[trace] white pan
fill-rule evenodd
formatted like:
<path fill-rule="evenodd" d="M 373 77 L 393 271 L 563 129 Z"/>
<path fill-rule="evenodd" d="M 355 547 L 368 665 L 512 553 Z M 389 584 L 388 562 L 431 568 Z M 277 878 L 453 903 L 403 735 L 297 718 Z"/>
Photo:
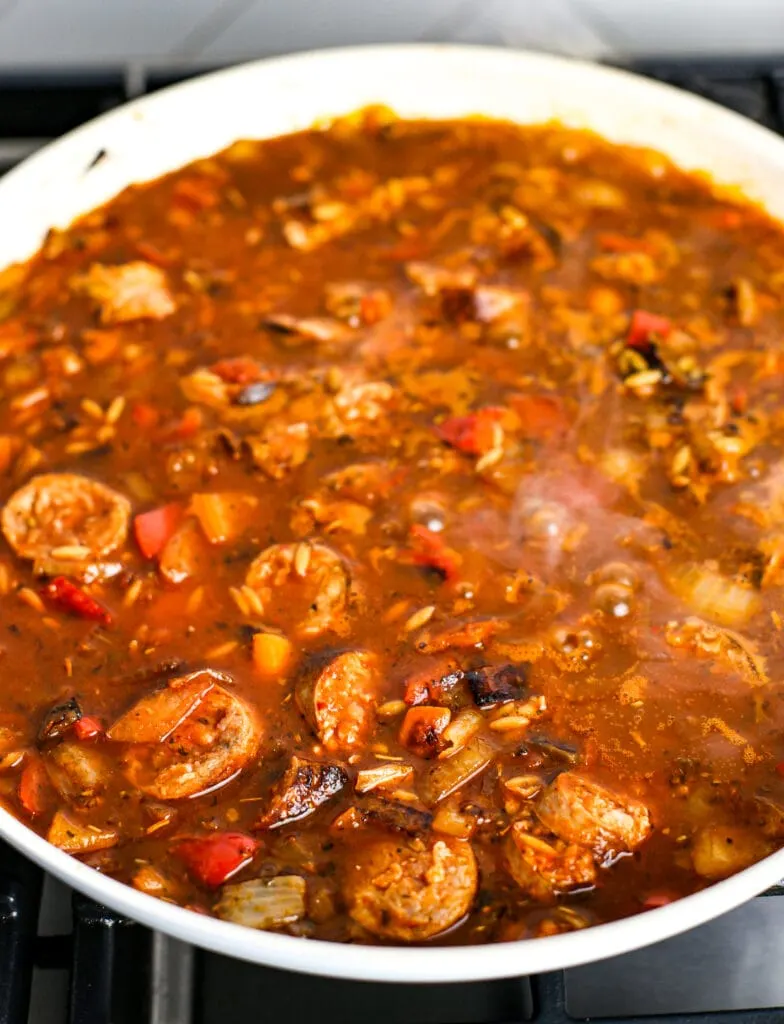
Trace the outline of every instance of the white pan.
<path fill-rule="evenodd" d="M 784 141 L 753 123 L 702 100 L 622 72 L 551 57 L 485 48 L 428 45 L 375 47 L 319 52 L 260 62 L 204 77 L 131 103 L 86 125 L 35 155 L 0 181 L 0 266 L 33 255 L 50 226 L 62 227 L 132 183 L 151 178 L 224 148 L 238 138 L 268 137 L 310 127 L 314 122 L 373 103 L 384 103 L 404 117 L 448 118 L 479 114 L 527 123 L 556 119 L 572 126 L 593 129 L 610 140 L 659 149 L 684 168 L 706 170 L 719 182 L 735 185 L 784 220 Z M 466 981 L 549 971 L 619 954 L 688 930 L 741 904 L 784 876 L 784 850 L 700 893 L 633 918 L 553 937 L 482 946 L 412 948 L 342 945 L 253 931 L 164 903 L 101 875 L 47 843 L 0 809 L 0 835 L 61 880 L 131 918 L 185 941 L 243 959 L 321 975 L 366 980 L 434 982 Z M 107 155 L 91 168 L 99 150 Z"/>

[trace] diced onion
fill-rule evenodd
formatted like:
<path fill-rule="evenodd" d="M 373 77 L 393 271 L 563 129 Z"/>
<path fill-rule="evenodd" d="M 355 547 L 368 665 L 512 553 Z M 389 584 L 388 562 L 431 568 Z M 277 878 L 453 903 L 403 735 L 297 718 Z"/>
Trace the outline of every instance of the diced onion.
<path fill-rule="evenodd" d="M 295 922 L 305 916 L 305 900 L 306 884 L 304 879 L 298 876 L 282 876 L 267 880 L 256 879 L 223 887 L 221 898 L 214 908 L 217 916 L 224 920 L 261 930 L 274 928 Z"/>
<path fill-rule="evenodd" d="M 531 800 L 543 787 L 544 781 L 540 776 L 533 774 L 528 774 L 514 777 L 504 780 L 504 788 L 516 796 L 524 800 Z"/>
<path fill-rule="evenodd" d="M 763 839 L 751 830 L 738 826 L 708 825 L 698 831 L 693 840 L 691 853 L 695 872 L 702 877 L 713 880 L 726 877 L 749 866 L 770 852 Z"/>
<path fill-rule="evenodd" d="M 472 736 L 476 734 L 482 726 L 484 721 L 482 714 L 475 709 L 469 708 L 460 712 L 442 732 L 442 739 L 448 745 L 439 757 L 446 759 L 453 756 L 468 743 Z"/>
<path fill-rule="evenodd" d="M 81 854 L 109 848 L 117 845 L 119 837 L 115 829 L 103 828 L 84 824 L 75 820 L 59 809 L 54 816 L 47 835 L 47 840 L 53 845 L 70 854 Z"/>
<path fill-rule="evenodd" d="M 474 816 L 461 812 L 454 803 L 449 802 L 442 805 L 434 815 L 432 826 L 434 831 L 462 839 L 468 839 L 475 833 L 477 822 Z"/>
<path fill-rule="evenodd" d="M 694 611 L 727 626 L 741 625 L 750 619 L 761 607 L 760 594 L 750 586 L 737 582 L 706 566 L 691 565 L 670 570 L 667 581 L 671 590 Z"/>
<path fill-rule="evenodd" d="M 489 738 L 481 734 L 476 734 L 464 747 L 445 760 L 439 760 L 433 763 L 423 776 L 419 788 L 422 799 L 428 804 L 432 805 L 437 803 L 454 792 L 483 770 L 493 759 L 496 753 L 496 746 Z"/>
<path fill-rule="evenodd" d="M 381 788 L 400 783 L 408 779 L 413 774 L 413 769 L 409 764 L 401 763 L 388 763 L 359 771 L 356 780 L 356 790 L 360 793 L 367 793 L 377 788 Z"/>
<path fill-rule="evenodd" d="M 153 488 L 145 476 L 141 473 L 137 471 L 133 471 L 124 475 L 123 479 L 129 493 L 138 501 L 147 504 L 153 504 L 156 496 Z"/>

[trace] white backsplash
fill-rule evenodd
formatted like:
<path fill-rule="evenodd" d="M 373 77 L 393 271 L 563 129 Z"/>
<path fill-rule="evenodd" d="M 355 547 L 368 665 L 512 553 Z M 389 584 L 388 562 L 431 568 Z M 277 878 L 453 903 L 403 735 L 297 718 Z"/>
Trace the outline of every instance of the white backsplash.
<path fill-rule="evenodd" d="M 182 63 L 197 66 L 221 64 L 266 54 L 345 44 L 416 40 L 473 42 L 527 46 L 588 57 L 678 54 L 784 54 L 784 0 L 0 0 L 0 69 L 61 66 Z"/>

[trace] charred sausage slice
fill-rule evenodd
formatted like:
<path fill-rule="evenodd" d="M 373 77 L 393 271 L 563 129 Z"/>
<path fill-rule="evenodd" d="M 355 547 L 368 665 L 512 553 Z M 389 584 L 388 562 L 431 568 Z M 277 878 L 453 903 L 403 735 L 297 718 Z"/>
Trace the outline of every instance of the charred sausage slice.
<path fill-rule="evenodd" d="M 295 756 L 274 791 L 268 810 L 257 820 L 254 829 L 273 829 L 304 818 L 311 814 L 335 795 L 345 786 L 348 780 L 348 773 L 339 765 L 306 760 Z"/>

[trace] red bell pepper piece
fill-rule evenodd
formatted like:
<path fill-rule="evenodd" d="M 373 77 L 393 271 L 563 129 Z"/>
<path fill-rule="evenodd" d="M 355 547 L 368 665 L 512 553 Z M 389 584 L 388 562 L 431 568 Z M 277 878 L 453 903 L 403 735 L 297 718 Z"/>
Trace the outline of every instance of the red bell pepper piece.
<path fill-rule="evenodd" d="M 243 833 L 235 832 L 215 833 L 202 838 L 196 837 L 182 840 L 175 845 L 172 851 L 185 865 L 188 871 L 196 880 L 209 887 L 214 888 L 220 886 L 251 861 L 261 844 L 255 839 Z"/>
<path fill-rule="evenodd" d="M 437 435 L 450 446 L 468 454 L 481 455 L 494 448 L 496 436 L 495 425 L 506 415 L 506 410 L 496 407 L 486 407 L 468 415 L 449 418 L 435 428 Z"/>
<path fill-rule="evenodd" d="M 729 210 L 719 211 L 718 218 L 718 222 L 720 227 L 732 230 L 740 227 L 743 222 L 743 216 L 738 210 L 728 209 Z"/>
<path fill-rule="evenodd" d="M 172 503 L 138 515 L 134 519 L 134 532 L 137 543 L 143 555 L 147 558 L 154 558 L 159 554 L 176 531 L 184 515 L 184 511 L 181 505 L 177 503 Z"/>
<path fill-rule="evenodd" d="M 183 178 L 176 182 L 172 190 L 172 198 L 174 203 L 196 212 L 214 207 L 219 202 L 218 187 L 216 182 L 203 176 L 188 178 Z"/>
<path fill-rule="evenodd" d="M 201 428 L 203 424 L 203 416 L 200 409 L 192 406 L 186 409 L 180 419 L 169 426 L 163 433 L 163 440 L 170 441 L 187 440 L 195 435 Z"/>
<path fill-rule="evenodd" d="M 262 379 L 261 369 L 257 362 L 245 356 L 229 357 L 218 361 L 210 367 L 210 371 L 227 383 L 240 385 L 258 382 Z"/>
<path fill-rule="evenodd" d="M 748 390 L 740 384 L 730 389 L 730 405 L 734 413 L 738 415 L 743 415 L 747 410 L 749 402 Z"/>
<path fill-rule="evenodd" d="M 671 893 L 663 891 L 649 893 L 643 901 L 643 909 L 655 909 L 669 904 L 675 901 L 677 897 Z"/>
<path fill-rule="evenodd" d="M 633 252 L 651 252 L 652 248 L 651 243 L 645 239 L 628 236 L 617 233 L 610 232 L 601 234 L 596 238 L 601 249 L 608 252 L 620 253 Z"/>
<path fill-rule="evenodd" d="M 163 253 L 153 244 L 144 240 L 139 240 L 135 245 L 136 252 L 142 259 L 146 261 L 162 267 L 170 265 L 171 259 Z"/>
<path fill-rule="evenodd" d="M 649 344 L 653 336 L 664 338 L 668 336 L 672 329 L 672 323 L 668 318 L 639 309 L 634 311 L 632 315 L 626 340 L 627 345 L 634 347 L 644 347 Z"/>
<path fill-rule="evenodd" d="M 112 620 L 110 613 L 96 600 L 65 577 L 59 575 L 45 585 L 41 592 L 44 597 L 61 610 L 78 617 L 99 622 L 108 626 Z"/>
<path fill-rule="evenodd" d="M 404 697 L 404 702 L 409 706 L 417 706 L 425 703 L 430 697 L 429 689 L 427 680 L 420 678 L 415 678 L 406 682 Z"/>
<path fill-rule="evenodd" d="M 51 794 L 51 785 L 47 771 L 41 759 L 36 756 L 27 760 L 21 774 L 18 790 L 19 801 L 26 812 L 32 816 L 43 813 L 47 808 Z"/>
<path fill-rule="evenodd" d="M 784 761 L 776 764 L 775 766 L 775 770 L 780 776 L 784 777 Z"/>
<path fill-rule="evenodd" d="M 136 404 L 132 407 L 131 414 L 131 418 L 134 424 L 143 430 L 149 430 L 157 426 L 160 417 L 160 413 L 154 406 L 141 402 Z"/>
<path fill-rule="evenodd" d="M 73 725 L 72 730 L 78 740 L 83 741 L 87 741 L 92 740 L 104 735 L 104 730 L 102 725 L 99 720 L 91 716 L 83 716 Z"/>
<path fill-rule="evenodd" d="M 392 302 L 388 293 L 381 290 L 376 290 L 361 296 L 359 314 L 363 325 L 371 326 L 383 320 L 392 311 Z"/>
<path fill-rule="evenodd" d="M 440 536 L 419 523 L 411 527 L 410 534 L 414 545 L 413 558 L 414 564 L 427 567 L 438 572 L 447 580 L 455 578 L 458 572 L 459 564 L 459 555 L 448 547 Z"/>

